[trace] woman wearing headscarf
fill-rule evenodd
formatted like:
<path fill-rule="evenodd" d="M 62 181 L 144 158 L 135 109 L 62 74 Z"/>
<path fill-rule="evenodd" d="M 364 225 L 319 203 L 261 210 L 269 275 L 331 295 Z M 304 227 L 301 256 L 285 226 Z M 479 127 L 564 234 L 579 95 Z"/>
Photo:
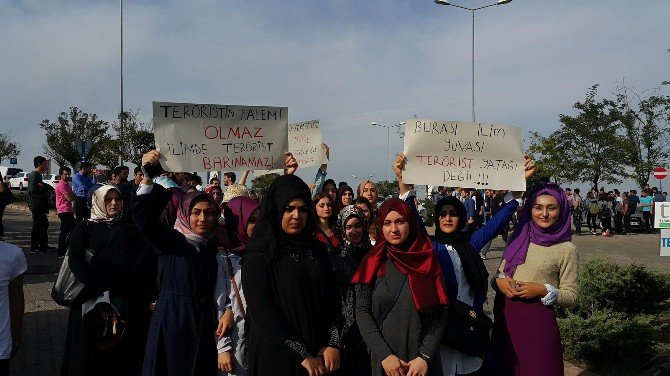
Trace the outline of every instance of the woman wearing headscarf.
<path fill-rule="evenodd" d="M 373 246 L 376 242 L 377 235 L 375 223 L 377 209 L 372 204 L 367 198 L 360 196 L 354 200 L 354 204 L 362 209 L 365 214 L 366 220 L 368 227 L 367 231 L 368 231 L 370 241 Z"/>
<path fill-rule="evenodd" d="M 139 375 L 151 316 L 149 305 L 155 298 L 156 258 L 149 245 L 138 231 L 131 219 L 129 207 L 124 207 L 121 192 L 111 184 L 97 187 L 91 196 L 91 218 L 77 224 L 70 237 L 68 260 L 70 268 L 77 280 L 84 284 L 84 288 L 70 308 L 61 375 Z M 82 305 L 90 300 L 94 301 L 106 292 L 108 293 L 109 303 L 118 313 L 125 324 L 121 341 L 110 349 L 102 350 L 102 329 L 92 325 L 95 321 L 87 321 L 95 312 L 86 312 L 82 318 Z"/>
<path fill-rule="evenodd" d="M 341 209 L 348 205 L 352 205 L 354 198 L 354 193 L 352 188 L 347 185 L 343 185 L 338 188 L 334 207 L 335 213 L 339 213 Z"/>
<path fill-rule="evenodd" d="M 247 364 L 246 360 L 247 346 L 247 334 L 245 329 L 246 311 L 246 304 L 241 275 L 241 258 L 255 226 L 259 211 L 259 204 L 254 200 L 245 196 L 239 196 L 230 200 L 225 208 L 226 226 L 231 235 L 229 248 L 217 254 L 218 272 L 215 294 L 219 320 L 219 327 L 217 331 L 218 366 L 221 374 L 225 375 L 236 376 L 246 375 Z M 228 309 L 233 316 L 233 326 L 231 331 L 225 334 L 223 333 L 222 318 Z"/>
<path fill-rule="evenodd" d="M 336 249 L 341 245 L 340 235 L 337 233 L 335 224 L 336 220 L 336 215 L 334 209 L 334 205 L 332 197 L 324 192 L 319 192 L 312 200 L 318 223 L 315 230 L 315 235 L 316 239 L 325 245 L 329 251 Z"/>
<path fill-rule="evenodd" d="M 426 234 L 421 230 L 412 209 L 400 199 L 388 199 L 380 208 L 377 220 L 378 231 L 382 235 L 377 243 L 365 256 L 351 282 L 355 284 L 356 302 L 356 321 L 362 336 L 371 352 L 372 375 L 403 375 L 408 374 L 427 375 L 441 375 L 441 368 L 438 346 L 443 333 L 446 320 L 447 291 L 439 261 Z"/>
<path fill-rule="evenodd" d="M 463 232 L 467 224 L 467 217 L 465 205 L 457 197 L 445 196 L 436 203 L 434 213 L 436 224 L 433 245 L 441 265 L 446 283 L 449 300 L 453 303 L 460 302 L 472 307 L 478 314 L 483 314 L 483 305 L 486 300 L 488 279 L 488 272 L 479 251 L 495 237 L 509 221 L 518 208 L 518 201 L 513 198 L 521 197 L 521 191 L 507 196 L 503 205 L 494 217 L 488 220 L 485 226 L 473 232 Z M 484 347 L 480 355 L 468 355 L 443 342 L 440 346 L 440 355 L 444 375 L 471 374 L 482 370 Z M 398 180 L 401 195 L 410 190 L 409 186 L 403 184 L 402 172 L 404 165 L 404 155 L 399 153 L 393 166 Z M 535 164 L 527 157 L 524 166 L 526 180 L 535 173 Z"/>
<path fill-rule="evenodd" d="M 217 274 L 216 242 L 213 238 L 220 209 L 212 197 L 203 192 L 186 193 L 180 203 L 174 228 L 168 227 L 155 212 L 164 207 L 170 198 L 167 190 L 152 181 L 150 175 L 146 174 L 135 196 L 133 218 L 140 231 L 151 244 L 158 256 L 158 284 L 159 288 L 158 297 L 147 341 L 142 375 L 216 375 L 217 349 L 214 335 L 216 328 L 216 311 L 213 297 Z M 143 155 L 142 165 L 159 165 L 159 153 L 155 150 Z"/>
<path fill-rule="evenodd" d="M 342 348 L 341 364 L 338 374 L 343 375 L 358 375 L 362 376 L 371 374 L 370 361 L 368 351 L 355 321 L 355 287 L 350 282 L 364 256 L 372 248 L 367 231 L 367 219 L 362 209 L 358 206 L 350 205 L 342 209 L 339 214 L 337 222 L 338 232 L 342 234 L 342 245 L 331 253 L 331 260 L 335 278 L 341 294 L 342 310 L 344 320 L 341 332 Z"/>
<path fill-rule="evenodd" d="M 209 186 L 205 188 L 205 193 L 206 193 L 212 196 L 216 202 L 220 204 L 222 202 L 223 198 L 223 191 L 220 185 L 209 185 Z"/>
<path fill-rule="evenodd" d="M 497 371 L 502 375 L 563 375 L 562 349 L 554 306 L 569 307 L 576 304 L 578 289 L 577 279 L 578 271 L 578 258 L 576 249 L 571 240 L 570 208 L 564 192 L 558 184 L 544 183 L 529 192 L 517 226 L 503 254 L 503 259 L 494 285 L 497 289 L 494 308 L 494 321 L 493 338 L 496 355 Z"/>
<path fill-rule="evenodd" d="M 285 175 L 276 179 L 270 186 L 261 206 L 259 217 L 243 258 L 242 267 L 242 279 L 248 306 L 247 310 L 249 326 L 248 375 L 322 375 L 327 372 L 334 372 L 339 366 L 339 327 L 341 313 L 338 296 L 328 255 L 322 244 L 313 237 L 316 221 L 308 186 L 297 176 Z"/>

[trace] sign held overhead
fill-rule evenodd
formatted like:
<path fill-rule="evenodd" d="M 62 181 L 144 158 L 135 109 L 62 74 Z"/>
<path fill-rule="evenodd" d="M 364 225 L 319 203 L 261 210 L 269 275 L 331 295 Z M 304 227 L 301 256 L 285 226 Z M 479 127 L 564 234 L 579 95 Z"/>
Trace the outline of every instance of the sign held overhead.
<path fill-rule="evenodd" d="M 405 121 L 404 153 L 407 159 L 402 179 L 407 183 L 415 184 L 488 189 L 500 189 L 525 191 L 524 154 L 521 128 L 494 124 L 420 119 L 410 119 Z"/>

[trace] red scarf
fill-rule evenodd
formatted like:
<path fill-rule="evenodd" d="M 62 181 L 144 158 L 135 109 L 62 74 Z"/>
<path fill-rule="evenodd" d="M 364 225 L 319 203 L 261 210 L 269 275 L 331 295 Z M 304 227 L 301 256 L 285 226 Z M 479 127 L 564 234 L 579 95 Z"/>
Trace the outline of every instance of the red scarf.
<path fill-rule="evenodd" d="M 410 228 L 410 233 L 406 241 L 399 245 L 391 245 L 383 238 L 379 239 L 375 246 L 366 254 L 353 277 L 351 283 L 360 283 L 371 284 L 376 277 L 385 275 L 386 269 L 386 262 L 389 257 L 397 269 L 404 274 L 408 276 L 410 289 L 414 300 L 415 306 L 418 310 L 434 305 L 446 305 L 448 301 L 445 282 L 444 281 L 440 264 L 431 242 L 427 235 L 420 229 L 415 213 L 401 199 L 389 199 L 380 208 L 376 223 L 378 234 L 382 234 L 382 226 L 387 215 L 392 211 L 399 213 L 408 221 Z"/>

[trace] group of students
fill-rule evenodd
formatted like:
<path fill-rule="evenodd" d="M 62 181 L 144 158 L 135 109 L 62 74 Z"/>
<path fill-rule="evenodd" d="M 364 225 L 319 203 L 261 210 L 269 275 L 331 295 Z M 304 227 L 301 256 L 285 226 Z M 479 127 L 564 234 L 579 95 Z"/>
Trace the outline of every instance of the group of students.
<path fill-rule="evenodd" d="M 466 374 L 563 375 L 562 349 L 553 306 L 573 306 L 577 295 L 577 252 L 571 241 L 570 207 L 562 188 L 548 182 L 527 192 L 517 226 L 504 252 L 499 271 L 491 280 L 478 252 L 497 235 L 520 205 L 511 197 L 482 228 L 466 231 L 467 219 L 464 203 L 453 197 L 443 197 L 435 206 L 435 236 L 430 236 L 417 213 L 412 188 L 401 180 L 405 158 L 400 154 L 394 164 L 401 195 L 378 204 L 375 182 L 363 180 L 354 199 L 354 189 L 326 179 L 323 165 L 312 188 L 294 174 L 298 164 L 289 152 L 286 157 L 286 173 L 271 184 L 260 203 L 242 194 L 223 203 L 213 189 L 198 191 L 160 183 L 159 153 L 155 150 L 143 156 L 144 177 L 135 189 L 123 192 L 113 185 L 104 185 L 91 192 L 91 220 L 79 222 L 72 233 L 68 254 L 71 271 L 86 286 L 70 309 L 62 374 L 225 375 L 461 375 Z M 474 351 L 464 349 L 451 331 L 458 323 L 455 307 L 466 306 L 472 316 L 482 315 L 489 283 L 495 290 L 493 337 Z M 124 323 L 119 341 L 113 346 L 100 346 L 99 328 L 91 324 L 91 313 L 102 300 L 112 306 Z M 526 178 L 536 171 L 532 161 L 526 160 Z"/>
<path fill-rule="evenodd" d="M 584 198 L 580 195 L 580 191 L 577 187 L 574 192 L 569 188 L 564 189 L 573 212 L 573 220 L 576 235 L 582 235 L 582 226 L 585 219 L 589 234 L 595 235 L 600 228 L 602 236 L 611 236 L 615 234 L 628 235 L 633 229 L 631 225 L 631 216 L 640 213 L 642 230 L 648 233 L 654 232 L 654 203 L 666 201 L 667 193 L 662 192 L 655 187 L 651 188 L 647 186 L 641 190 L 641 196 L 637 197 L 639 192 L 635 189 L 622 193 L 617 189 L 607 192 L 601 187 L 599 191 L 595 188 L 591 189 Z"/>

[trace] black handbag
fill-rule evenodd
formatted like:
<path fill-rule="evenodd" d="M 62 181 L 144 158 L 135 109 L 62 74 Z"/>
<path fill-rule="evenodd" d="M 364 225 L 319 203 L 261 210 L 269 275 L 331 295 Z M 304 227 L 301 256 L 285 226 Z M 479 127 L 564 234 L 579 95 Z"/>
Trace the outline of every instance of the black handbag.
<path fill-rule="evenodd" d="M 69 251 L 65 256 L 50 295 L 54 301 L 61 306 L 70 307 L 84 288 L 84 284 L 77 280 L 75 276 L 72 272 L 69 266 Z"/>
<path fill-rule="evenodd" d="M 70 246 L 65 255 L 58 274 L 51 291 L 51 296 L 54 301 L 61 306 L 70 307 L 80 294 L 84 287 L 84 284 L 77 280 L 69 266 Z M 86 259 L 90 266 L 95 251 L 87 247 L 86 252 Z M 89 239 L 91 230 L 89 222 L 85 221 Z"/>
<path fill-rule="evenodd" d="M 483 358 L 485 348 L 490 339 L 490 333 L 493 325 L 492 321 L 486 314 L 478 312 L 471 306 L 456 299 L 449 302 L 446 328 L 442 338 L 442 343 L 454 349 L 467 355 Z"/>

